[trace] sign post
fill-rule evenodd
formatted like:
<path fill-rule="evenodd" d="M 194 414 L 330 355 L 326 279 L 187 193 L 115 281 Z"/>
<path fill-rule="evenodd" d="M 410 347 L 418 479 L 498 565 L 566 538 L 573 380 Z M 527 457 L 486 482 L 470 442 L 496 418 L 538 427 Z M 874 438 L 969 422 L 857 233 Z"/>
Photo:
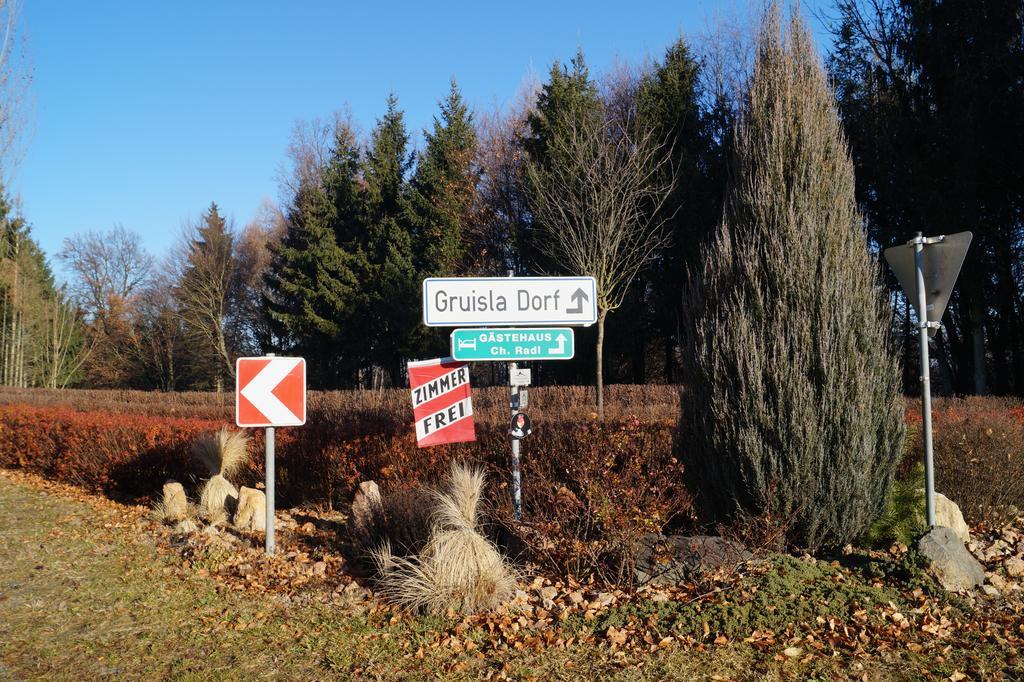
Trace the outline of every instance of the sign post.
<path fill-rule="evenodd" d="M 574 356 L 574 331 L 569 326 L 590 326 L 598 320 L 596 278 L 579 276 L 555 277 L 517 277 L 510 271 L 508 277 L 425 278 L 422 287 L 424 324 L 430 327 L 496 327 L 484 329 L 455 329 L 451 336 L 452 359 L 458 361 L 496 361 L 509 363 L 510 405 L 511 416 L 509 436 L 511 442 L 513 498 L 516 521 L 521 520 L 522 506 L 520 455 L 520 439 L 529 434 L 529 419 L 522 409 L 526 407 L 527 391 L 531 378 L 529 369 L 518 369 L 516 362 L 524 360 L 568 360 Z M 417 415 L 417 438 L 420 439 L 420 415 Z M 410 363 L 410 384 L 414 363 Z"/>
<path fill-rule="evenodd" d="M 516 521 L 521 521 L 522 512 L 520 458 L 520 440 L 510 435 L 512 455 L 512 473 L 514 517 Z M 516 362 L 509 363 L 511 391 L 511 418 L 514 419 L 519 409 L 518 393 L 520 386 L 511 381 L 511 377 L 517 372 Z"/>
<path fill-rule="evenodd" d="M 236 424 L 240 427 L 263 427 L 265 431 L 265 486 L 266 510 L 265 550 L 267 554 L 275 554 L 275 427 L 304 425 L 306 418 L 306 370 L 304 358 L 276 357 L 273 353 L 263 357 L 243 357 L 236 360 Z"/>
<path fill-rule="evenodd" d="M 933 446 L 931 408 L 929 338 L 937 333 L 941 318 L 960 270 L 973 234 L 968 232 L 926 238 L 920 232 L 905 245 L 891 247 L 883 252 L 887 261 L 917 311 L 920 349 L 920 376 L 922 403 L 923 435 L 925 465 L 926 521 L 930 528 L 935 526 L 935 503 Z"/>
<path fill-rule="evenodd" d="M 275 427 L 269 425 L 265 430 L 265 487 L 266 499 L 265 510 L 266 514 L 265 533 L 265 553 L 270 554 L 275 554 Z"/>

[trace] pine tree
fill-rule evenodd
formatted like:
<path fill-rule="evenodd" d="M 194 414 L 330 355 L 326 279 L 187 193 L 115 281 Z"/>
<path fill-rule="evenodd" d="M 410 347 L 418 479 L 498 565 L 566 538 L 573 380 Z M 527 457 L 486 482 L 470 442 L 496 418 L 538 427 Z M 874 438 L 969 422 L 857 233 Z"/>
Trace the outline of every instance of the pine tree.
<path fill-rule="evenodd" d="M 663 341 L 665 378 L 670 384 L 676 380 L 675 363 L 677 340 L 686 268 L 696 263 L 700 248 L 713 232 L 721 215 L 722 188 L 725 182 L 724 168 L 714 160 L 719 156 L 719 142 L 710 135 L 701 107 L 700 66 L 686 41 L 681 38 L 668 48 L 662 61 L 640 81 L 636 96 L 636 126 L 651 132 L 662 147 L 660 157 L 669 159 L 663 173 L 675 173 L 676 179 L 673 190 L 663 209 L 669 217 L 667 228 L 671 238 L 668 247 L 635 287 L 635 297 L 641 298 L 649 281 L 650 306 L 638 305 L 632 307 L 632 318 L 625 314 L 613 321 L 609 334 L 620 332 L 638 344 L 646 339 L 634 330 L 650 327 Z M 648 349 L 640 345 L 633 354 L 643 362 Z M 646 325 L 641 317 L 645 310 L 649 311 Z M 645 378 L 640 372 L 635 380 L 642 383 Z"/>
<path fill-rule="evenodd" d="M 426 147 L 418 162 L 412 185 L 411 200 L 416 232 L 418 261 L 417 268 L 421 276 L 448 276 L 457 274 L 465 258 L 464 227 L 473 204 L 479 173 L 475 167 L 477 140 L 472 117 L 453 79 L 448 97 L 442 102 L 440 119 L 435 117 L 433 131 L 425 131 Z"/>
<path fill-rule="evenodd" d="M 722 519 L 742 514 L 765 515 L 787 526 L 789 542 L 812 549 L 837 547 L 852 540 L 883 512 L 903 441 L 903 404 L 898 389 L 898 374 L 887 339 L 888 311 L 878 289 L 878 267 L 870 257 L 855 200 L 853 169 L 826 75 L 813 50 L 811 37 L 796 14 L 784 36 L 778 6 L 773 6 L 762 23 L 751 89 L 741 119 L 723 221 L 695 277 L 688 301 L 682 407 L 683 455 L 710 512 Z"/>
<path fill-rule="evenodd" d="M 419 351 L 423 336 L 419 321 L 420 312 L 419 285 L 414 258 L 414 246 L 407 176 L 412 164 L 403 112 L 398 109 L 397 98 L 392 94 L 387 101 L 387 110 L 374 129 L 363 166 L 365 197 L 363 220 L 368 238 L 367 253 L 371 266 L 371 275 L 365 290 L 368 297 L 368 309 L 372 311 L 367 327 L 372 356 L 375 362 L 387 372 L 394 386 L 402 384 L 403 361 Z"/>
<path fill-rule="evenodd" d="M 67 301 L 63 291 L 56 287 L 53 274 L 43 252 L 31 235 L 31 229 L 0 187 L 0 384 L 24 387 L 32 386 L 63 387 L 78 376 L 84 339 L 81 318 L 76 308 Z"/>
<path fill-rule="evenodd" d="M 312 179 L 300 185 L 287 215 L 287 229 L 281 244 L 275 247 L 270 272 L 267 277 L 268 291 L 266 306 L 288 351 L 301 354 L 309 360 L 314 381 L 328 388 L 351 381 L 365 358 L 360 357 L 351 330 L 357 327 L 365 308 L 363 291 L 368 269 L 359 220 L 359 199 L 356 187 L 359 158 L 358 146 L 350 127 L 342 123 L 336 131 L 331 154 L 325 168 L 319 169 Z"/>
<path fill-rule="evenodd" d="M 174 294 L 180 303 L 182 316 L 190 332 L 198 342 L 197 365 L 210 379 L 212 384 L 220 391 L 226 380 L 234 377 L 234 352 L 228 345 L 225 324 L 229 314 L 230 297 L 235 268 L 234 239 L 215 202 L 211 205 L 201 219 L 188 246 L 184 268 Z"/>
<path fill-rule="evenodd" d="M 603 117 L 603 108 L 596 85 L 591 78 L 582 50 L 578 49 L 568 66 L 556 61 L 550 68 L 548 82 L 543 85 L 537 99 L 536 108 L 526 118 L 530 129 L 530 136 L 524 140 L 524 147 L 535 162 L 543 163 L 551 153 L 551 142 L 555 137 L 566 134 L 569 121 L 575 117 Z"/>
<path fill-rule="evenodd" d="M 1024 14 L 1020 0 L 886 0 L 878 13 L 854 0 L 837 2 L 836 41 L 831 66 L 857 170 L 858 193 L 872 237 L 881 248 L 904 243 L 918 231 L 933 235 L 971 230 L 974 236 L 936 342 L 935 357 L 956 393 L 1024 394 L 1024 213 L 1024 135 L 1019 134 L 1024 113 Z M 916 333 L 907 314 L 904 326 L 908 392 L 918 392 Z M 901 291 L 894 277 L 888 277 L 890 289 Z"/>

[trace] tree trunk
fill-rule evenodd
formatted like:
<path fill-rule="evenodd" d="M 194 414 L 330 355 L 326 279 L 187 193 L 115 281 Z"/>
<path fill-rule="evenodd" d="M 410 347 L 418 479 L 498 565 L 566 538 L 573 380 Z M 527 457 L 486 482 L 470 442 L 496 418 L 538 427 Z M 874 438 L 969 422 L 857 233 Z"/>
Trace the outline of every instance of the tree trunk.
<path fill-rule="evenodd" d="M 986 354 L 985 350 L 984 315 L 980 300 L 975 298 L 972 314 L 973 322 L 972 335 L 974 381 L 975 395 L 986 395 L 988 391 L 986 372 Z"/>
<path fill-rule="evenodd" d="M 602 421 L 604 420 L 604 397 L 603 374 L 603 354 L 604 328 L 606 315 L 606 311 L 603 310 L 599 312 L 597 324 L 598 326 L 598 332 L 596 346 L 596 383 L 598 418 Z"/>

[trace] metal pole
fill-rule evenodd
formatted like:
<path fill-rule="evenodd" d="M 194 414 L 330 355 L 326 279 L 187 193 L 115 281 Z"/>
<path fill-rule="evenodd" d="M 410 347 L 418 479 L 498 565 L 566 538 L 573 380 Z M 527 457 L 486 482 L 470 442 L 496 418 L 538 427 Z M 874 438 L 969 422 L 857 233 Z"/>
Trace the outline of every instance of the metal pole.
<path fill-rule="evenodd" d="M 274 535 L 275 515 L 275 427 L 265 427 L 265 489 L 266 505 L 265 552 L 269 555 L 275 554 L 275 539 Z M 268 353 L 268 356 L 273 357 L 274 353 Z"/>
<path fill-rule="evenodd" d="M 927 300 L 924 279 L 924 235 L 919 232 L 914 241 L 919 319 L 920 361 L 923 428 L 923 436 L 925 455 L 926 520 L 929 528 L 935 527 L 935 509 L 933 451 L 931 412 L 929 340 L 928 332 L 929 328 L 927 309 Z"/>
<path fill-rule="evenodd" d="M 520 441 L 510 435 L 512 452 L 512 471 L 513 493 L 514 515 L 516 521 L 521 521 L 521 485 L 520 462 Z M 510 405 L 511 409 L 510 426 L 513 419 L 518 412 L 517 407 L 518 387 L 511 384 L 511 377 L 518 365 L 514 362 L 509 364 L 511 398 Z"/>
<path fill-rule="evenodd" d="M 512 457 L 512 472 L 513 494 L 514 516 L 516 521 L 521 521 L 522 510 L 521 505 L 521 484 L 520 461 L 520 444 L 518 439 L 514 438 L 510 434 Z M 518 410 L 518 387 L 511 384 L 511 377 L 517 368 L 517 363 L 509 362 L 510 392 L 511 396 L 510 405 L 511 412 L 510 425 Z M 513 269 L 509 269 L 507 273 L 509 277 L 514 277 L 515 273 Z"/>
<path fill-rule="evenodd" d="M 275 520 L 275 492 L 274 488 L 275 476 L 275 427 L 265 427 L 265 434 L 266 449 L 265 458 L 266 480 L 265 484 L 266 500 L 266 519 L 265 550 L 267 554 L 274 554 L 275 550 L 274 524 Z"/>

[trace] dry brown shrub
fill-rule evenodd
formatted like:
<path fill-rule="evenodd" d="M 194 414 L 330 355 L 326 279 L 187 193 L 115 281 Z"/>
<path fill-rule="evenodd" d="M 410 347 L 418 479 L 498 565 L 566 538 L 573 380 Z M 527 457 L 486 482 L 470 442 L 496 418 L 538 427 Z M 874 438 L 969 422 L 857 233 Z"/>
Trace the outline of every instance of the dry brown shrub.
<path fill-rule="evenodd" d="M 168 392 L 127 390 L 55 389 L 0 387 L 0 404 L 30 405 L 43 407 L 58 406 L 89 411 L 234 421 L 234 394 L 230 392 Z M 310 391 L 308 395 L 308 411 L 310 419 L 322 412 L 358 420 L 366 432 L 377 432 L 385 428 L 405 427 L 409 421 L 410 404 L 408 389 L 372 390 Z M 667 385 L 623 385 L 606 386 L 606 415 L 608 419 L 619 419 L 629 415 L 642 414 L 651 419 L 674 419 L 679 409 L 678 387 Z M 593 386 L 541 386 L 530 388 L 531 413 L 544 420 L 579 419 L 590 413 L 596 406 Z M 507 413 L 508 387 L 474 388 L 473 399 L 478 422 L 491 425 L 503 425 Z"/>
<path fill-rule="evenodd" d="M 957 504 L 970 525 L 999 526 L 1009 521 L 1024 508 L 1024 405 L 1017 399 L 971 397 L 964 399 L 949 398 L 936 401 L 933 416 L 933 427 L 936 489 Z M 913 445 L 907 452 L 906 467 L 922 460 L 921 430 L 917 427 L 913 432 Z"/>
<path fill-rule="evenodd" d="M 520 523 L 514 519 L 507 491 L 490 512 L 532 561 L 538 563 L 545 572 L 578 581 L 633 587 L 636 562 L 642 539 L 649 534 L 693 526 L 693 497 L 684 485 L 683 468 L 672 452 L 672 430 L 657 424 L 644 423 L 635 418 L 616 424 L 602 423 L 560 428 L 553 426 L 546 432 L 545 451 L 528 450 L 523 462 L 523 514 Z"/>

